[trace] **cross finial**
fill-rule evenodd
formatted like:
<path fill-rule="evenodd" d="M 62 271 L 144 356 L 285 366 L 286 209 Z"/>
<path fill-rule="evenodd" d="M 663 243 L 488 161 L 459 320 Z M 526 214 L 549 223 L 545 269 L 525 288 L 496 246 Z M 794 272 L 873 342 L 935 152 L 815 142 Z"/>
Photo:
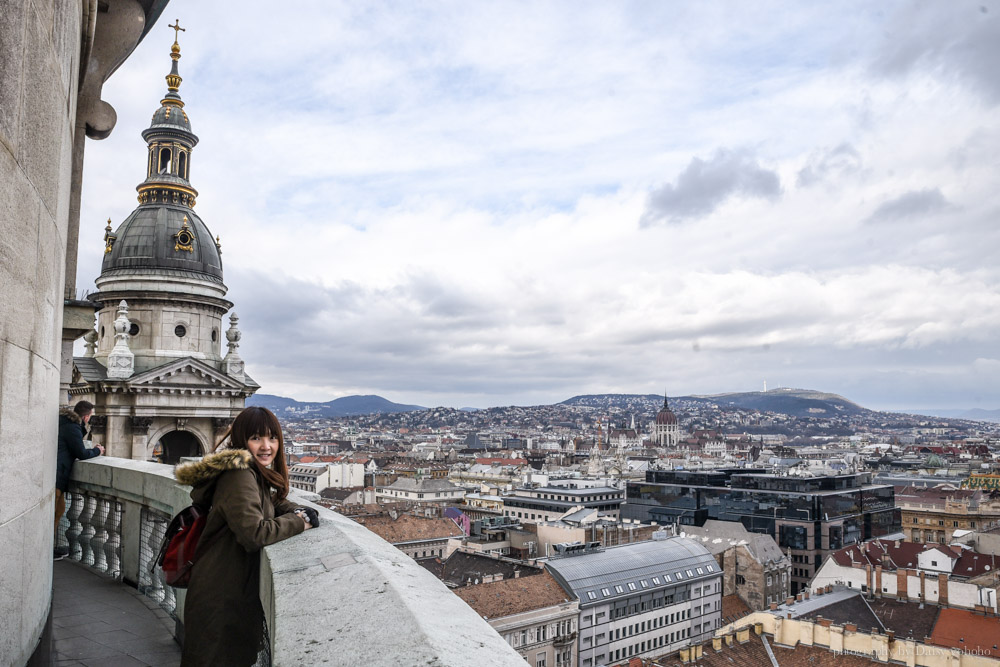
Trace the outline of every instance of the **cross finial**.
<path fill-rule="evenodd" d="M 186 31 L 186 29 L 179 27 L 179 20 L 175 18 L 175 24 L 172 25 L 168 24 L 168 28 L 169 27 L 175 30 L 175 43 L 178 41 L 179 31 Z"/>

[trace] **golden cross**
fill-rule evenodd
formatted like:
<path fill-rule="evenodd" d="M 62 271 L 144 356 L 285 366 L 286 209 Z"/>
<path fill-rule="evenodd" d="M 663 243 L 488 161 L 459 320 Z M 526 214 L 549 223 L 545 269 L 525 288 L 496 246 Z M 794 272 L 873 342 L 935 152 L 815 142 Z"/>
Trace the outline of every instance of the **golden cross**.
<path fill-rule="evenodd" d="M 175 30 L 175 43 L 178 41 L 179 31 L 186 31 L 186 29 L 179 27 L 179 20 L 175 19 L 175 25 L 168 24 L 168 28 L 169 27 Z"/>

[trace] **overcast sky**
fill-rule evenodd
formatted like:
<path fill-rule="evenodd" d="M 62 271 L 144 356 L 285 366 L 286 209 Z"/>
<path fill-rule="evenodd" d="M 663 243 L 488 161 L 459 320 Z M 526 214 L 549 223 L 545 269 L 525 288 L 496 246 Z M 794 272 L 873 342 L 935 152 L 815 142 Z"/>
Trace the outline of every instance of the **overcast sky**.
<path fill-rule="evenodd" d="M 462 407 L 557 402 L 580 393 L 715 393 L 787 386 L 831 391 L 875 409 L 1000 408 L 1000 1 L 791 3 L 787 2 L 244 2 L 239 4 L 173 0 L 157 25 L 103 90 L 119 117 L 111 138 L 87 144 L 78 284 L 91 286 L 100 269 L 105 220 L 118 225 L 136 205 L 134 188 L 144 177 L 145 145 L 140 136 L 164 93 L 173 18 L 181 20 L 181 93 L 199 143 L 190 161 L 199 214 L 222 242 L 225 277 L 243 332 L 242 356 L 264 392 L 314 401 L 370 392 L 401 402 Z"/>

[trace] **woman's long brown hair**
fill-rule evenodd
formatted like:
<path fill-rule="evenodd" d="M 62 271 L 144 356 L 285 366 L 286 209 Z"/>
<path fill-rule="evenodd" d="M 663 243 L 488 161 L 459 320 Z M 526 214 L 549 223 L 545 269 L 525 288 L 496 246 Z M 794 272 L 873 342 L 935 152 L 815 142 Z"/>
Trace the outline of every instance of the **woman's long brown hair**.
<path fill-rule="evenodd" d="M 278 442 L 278 447 L 270 468 L 261 466 L 255 458 L 251 459 L 254 466 L 266 484 L 276 491 L 276 500 L 286 499 L 289 488 L 289 479 L 281 426 L 276 416 L 269 410 L 263 407 L 251 406 L 240 412 L 220 442 L 220 446 L 228 438 L 228 449 L 248 449 L 247 444 L 250 438 L 255 436 L 276 438 Z"/>

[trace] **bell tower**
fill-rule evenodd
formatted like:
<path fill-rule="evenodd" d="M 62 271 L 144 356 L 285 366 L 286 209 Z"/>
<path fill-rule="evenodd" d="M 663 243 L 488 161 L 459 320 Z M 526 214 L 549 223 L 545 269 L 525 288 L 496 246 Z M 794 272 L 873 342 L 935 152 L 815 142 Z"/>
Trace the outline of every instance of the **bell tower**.
<path fill-rule="evenodd" d="M 87 356 L 74 359 L 75 374 L 70 393 L 94 401 L 98 418 L 94 441 L 105 444 L 110 455 L 172 462 L 180 456 L 198 455 L 214 449 L 217 433 L 235 416 L 258 386 L 246 373 L 235 349 L 240 338 L 234 313 L 228 332 L 223 327 L 223 318 L 233 305 L 226 297 L 219 240 L 195 211 L 198 193 L 191 183 L 192 154 L 200 139 L 194 134 L 179 90 L 181 85 L 179 32 L 186 30 L 174 22 L 175 39 L 170 49 L 171 69 L 166 76 L 167 90 L 142 136 L 147 146 L 145 178 L 136 188 L 139 206 L 114 230 L 109 219 L 104 235 L 104 257 L 96 291 L 88 298 L 102 305 L 97 317 L 97 330 L 88 336 Z M 229 354 L 223 358 L 223 337 L 229 340 Z"/>

